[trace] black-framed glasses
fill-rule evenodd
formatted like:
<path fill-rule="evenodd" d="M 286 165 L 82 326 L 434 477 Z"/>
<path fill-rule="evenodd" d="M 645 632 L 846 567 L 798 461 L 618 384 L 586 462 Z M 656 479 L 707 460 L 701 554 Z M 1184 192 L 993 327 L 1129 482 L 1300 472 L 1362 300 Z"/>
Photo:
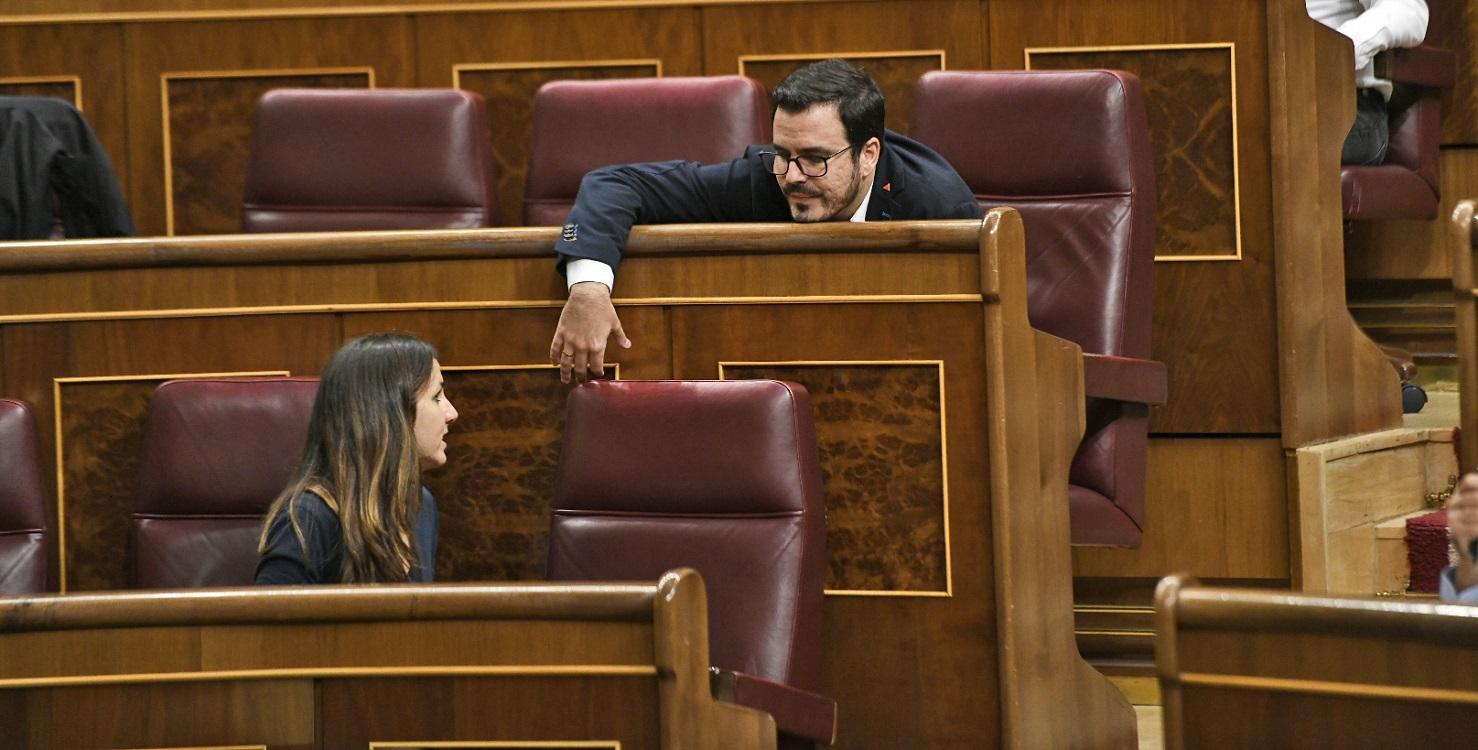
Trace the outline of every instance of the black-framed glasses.
<path fill-rule="evenodd" d="M 791 162 L 795 163 L 802 174 L 808 177 L 818 178 L 826 175 L 830 160 L 853 149 L 850 145 L 835 153 L 828 156 L 807 154 L 791 157 L 787 157 L 772 151 L 759 151 L 759 157 L 774 175 L 782 176 L 787 173 Z"/>

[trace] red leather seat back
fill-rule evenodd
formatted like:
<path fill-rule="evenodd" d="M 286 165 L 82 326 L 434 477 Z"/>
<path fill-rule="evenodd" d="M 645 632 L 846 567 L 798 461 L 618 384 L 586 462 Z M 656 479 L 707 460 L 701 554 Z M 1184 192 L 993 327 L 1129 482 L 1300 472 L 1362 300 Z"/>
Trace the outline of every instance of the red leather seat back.
<path fill-rule="evenodd" d="M 279 89 L 262 96 L 255 114 L 243 205 L 244 232 L 280 232 L 459 228 L 494 226 L 497 212 L 487 116 L 481 95 L 456 89 Z"/>
<path fill-rule="evenodd" d="M 825 560 L 825 522 L 819 461 L 807 392 L 798 385 L 776 381 L 597 381 L 580 386 L 571 392 L 554 506 L 548 563 L 548 577 L 557 580 L 653 580 L 672 567 L 691 566 L 703 575 L 709 594 L 712 664 L 814 692 L 820 685 L 821 621 Z"/>
<path fill-rule="evenodd" d="M 256 546 L 266 508 L 287 483 L 303 449 L 317 383 L 315 378 L 185 379 L 163 383 L 154 393 L 145 432 L 143 454 L 132 514 L 136 585 L 143 588 L 160 588 L 250 585 L 258 558 Z"/>
<path fill-rule="evenodd" d="M 541 87 L 535 96 L 523 215 L 525 225 L 562 225 L 577 194 L 581 179 L 588 171 L 607 165 L 684 159 L 709 164 L 737 159 L 749 145 L 770 141 L 770 116 L 767 92 L 754 80 L 740 76 L 553 81 Z"/>
<path fill-rule="evenodd" d="M 1130 73 L 1105 70 L 936 72 L 923 75 L 916 86 L 912 135 L 938 151 L 957 169 L 985 207 L 1009 205 L 1022 213 L 1026 237 L 1030 319 L 1035 327 L 1079 344 L 1085 352 L 1149 358 L 1156 195 L 1146 112 L 1140 82 Z M 1087 431 L 1073 463 L 1070 479 L 1078 498 L 1095 498 L 1104 517 L 1094 522 L 1074 503 L 1073 538 L 1075 543 L 1138 545 L 1142 515 L 1145 454 L 1147 450 L 1147 411 L 1144 407 L 1090 398 L 1086 407 Z"/>
<path fill-rule="evenodd" d="M 49 530 L 47 500 L 39 465 L 35 422 L 28 404 L 17 400 L 0 399 L 0 596 L 43 592 L 49 589 L 49 549 L 51 534 Z"/>

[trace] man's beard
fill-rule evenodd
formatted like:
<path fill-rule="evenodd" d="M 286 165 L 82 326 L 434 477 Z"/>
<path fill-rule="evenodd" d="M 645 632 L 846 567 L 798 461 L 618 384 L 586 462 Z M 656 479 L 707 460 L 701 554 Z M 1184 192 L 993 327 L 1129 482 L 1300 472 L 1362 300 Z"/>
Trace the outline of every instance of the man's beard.
<path fill-rule="evenodd" d="M 819 218 L 803 219 L 795 215 L 795 207 L 791 206 L 793 220 L 803 223 L 808 223 L 850 219 L 850 215 L 842 218 L 840 214 L 851 206 L 857 198 L 862 184 L 862 177 L 860 171 L 854 170 L 852 181 L 844 198 L 835 204 L 833 210 L 828 214 Z M 823 199 L 823 205 L 817 207 L 826 209 L 824 191 L 811 188 L 804 184 L 799 185 L 789 185 L 782 188 L 782 192 L 787 196 L 796 195 Z"/>

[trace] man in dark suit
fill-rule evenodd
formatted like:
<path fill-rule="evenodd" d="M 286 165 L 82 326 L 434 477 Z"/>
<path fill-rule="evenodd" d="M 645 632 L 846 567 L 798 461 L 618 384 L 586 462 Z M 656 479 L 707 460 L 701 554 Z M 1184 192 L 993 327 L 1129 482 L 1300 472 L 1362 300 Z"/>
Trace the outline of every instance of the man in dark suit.
<path fill-rule="evenodd" d="M 870 76 L 841 59 L 813 63 L 789 75 L 774 91 L 773 145 L 751 146 L 739 160 L 713 165 L 676 161 L 604 167 L 587 174 L 555 248 L 570 291 L 551 344 L 550 361 L 558 366 L 564 383 L 602 373 L 606 346 L 612 333 L 621 347 L 630 348 L 609 296 L 630 228 L 636 224 L 701 222 L 854 221 L 977 218 L 983 215 L 970 189 L 943 158 L 921 144 L 884 128 L 884 100 Z"/>

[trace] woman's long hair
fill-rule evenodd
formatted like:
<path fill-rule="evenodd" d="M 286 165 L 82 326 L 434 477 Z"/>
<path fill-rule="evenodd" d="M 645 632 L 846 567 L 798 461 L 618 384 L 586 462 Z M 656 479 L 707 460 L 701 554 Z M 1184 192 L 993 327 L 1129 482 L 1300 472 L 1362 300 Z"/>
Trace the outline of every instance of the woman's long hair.
<path fill-rule="evenodd" d="M 408 333 L 373 333 L 349 341 L 334 354 L 322 374 L 313 405 L 305 449 L 291 481 L 269 508 L 258 548 L 267 551 L 267 530 L 278 514 L 285 512 L 306 555 L 324 554 L 310 549 L 295 512 L 300 495 L 307 490 L 319 495 L 337 514 L 342 532 L 342 566 L 339 579 L 345 582 L 406 581 L 417 562 L 412 530 L 420 511 L 420 471 L 414 429 L 417 397 L 430 380 L 436 352 L 429 344 Z"/>

